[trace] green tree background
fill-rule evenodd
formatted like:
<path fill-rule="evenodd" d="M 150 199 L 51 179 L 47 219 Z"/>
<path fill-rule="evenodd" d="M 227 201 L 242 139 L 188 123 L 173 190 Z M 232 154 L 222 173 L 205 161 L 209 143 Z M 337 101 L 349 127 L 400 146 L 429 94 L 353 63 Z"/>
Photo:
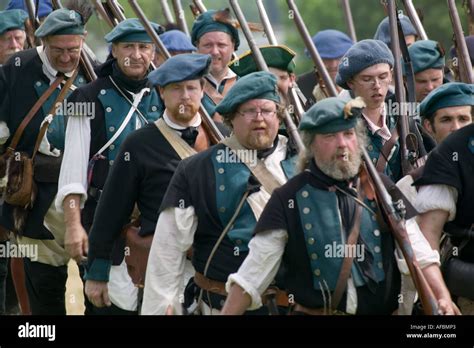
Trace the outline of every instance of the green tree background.
<path fill-rule="evenodd" d="M 297 74 L 310 69 L 313 64 L 304 54 L 304 45 L 293 22 L 289 17 L 287 4 L 285 0 L 263 0 L 280 44 L 285 44 L 294 50 L 297 54 Z M 321 30 L 332 28 L 347 32 L 343 14 L 340 4 L 340 0 L 295 0 L 297 4 L 310 33 L 313 35 Z M 444 48 L 448 51 L 452 44 L 453 31 L 451 25 L 446 0 L 413 0 L 415 7 L 421 9 L 424 17 L 424 26 L 429 38 L 441 42 Z M 351 0 L 350 2 L 358 40 L 372 38 L 380 21 L 385 17 L 384 9 L 379 0 Z M 88 33 L 87 42 L 93 49 L 100 59 L 104 59 L 108 50 L 103 37 L 110 29 L 106 22 L 93 15 L 88 24 Z M 159 0 L 139 0 L 138 2 L 149 19 L 161 24 L 165 24 L 161 6 Z M 240 5 L 248 20 L 252 22 L 259 22 L 259 17 L 254 0 L 241 0 Z M 468 31 L 468 20 L 466 12 L 462 5 L 463 0 L 457 0 L 457 7 L 466 36 Z M 203 2 L 208 9 L 213 8 L 217 9 L 229 7 L 228 1 L 222 0 L 204 0 Z M 189 8 L 191 0 L 181 0 L 189 28 L 191 28 L 193 17 Z M 126 0 L 119 0 L 119 3 L 123 6 L 127 17 L 136 17 Z M 262 33 L 255 33 L 256 40 L 260 44 L 266 43 L 266 39 Z M 241 33 L 242 46 L 237 53 L 241 53 L 248 49 L 243 34 Z M 0 0 L 0 8 L 4 8 L 9 0 Z M 172 11 L 172 1 L 168 0 L 169 5 Z M 403 9 L 402 3 L 398 1 L 399 8 Z"/>

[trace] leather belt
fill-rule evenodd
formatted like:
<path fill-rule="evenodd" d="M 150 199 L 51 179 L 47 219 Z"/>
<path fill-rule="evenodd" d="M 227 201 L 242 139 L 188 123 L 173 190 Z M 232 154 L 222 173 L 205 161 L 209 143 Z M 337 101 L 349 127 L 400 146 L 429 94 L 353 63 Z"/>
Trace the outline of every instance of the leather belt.
<path fill-rule="evenodd" d="M 202 273 L 196 272 L 194 278 L 194 282 L 202 289 L 225 297 L 228 295 L 226 291 L 224 282 L 216 281 L 205 277 Z M 270 296 L 275 296 L 277 306 L 285 307 L 289 306 L 288 296 L 287 296 L 286 292 L 279 289 L 270 287 L 270 288 L 266 290 L 262 296 L 262 303 L 266 304 Z"/>
<path fill-rule="evenodd" d="M 322 308 L 309 308 L 297 303 L 296 302 L 292 309 L 292 312 L 299 312 L 303 313 L 307 315 L 347 315 L 347 313 L 338 310 L 334 310 Z"/>

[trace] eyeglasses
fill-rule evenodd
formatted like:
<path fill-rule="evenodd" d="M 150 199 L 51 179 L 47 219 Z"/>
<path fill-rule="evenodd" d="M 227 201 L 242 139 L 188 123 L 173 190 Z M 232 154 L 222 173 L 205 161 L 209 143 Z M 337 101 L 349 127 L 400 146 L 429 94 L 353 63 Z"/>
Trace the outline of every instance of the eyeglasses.
<path fill-rule="evenodd" d="M 236 112 L 243 116 L 248 120 L 252 120 L 257 118 L 258 114 L 261 114 L 263 118 L 268 119 L 272 117 L 276 114 L 276 110 L 273 110 L 263 109 L 259 111 L 255 110 L 245 110 L 242 112 L 238 111 Z"/>
<path fill-rule="evenodd" d="M 386 85 L 390 83 L 390 76 L 388 75 L 379 77 L 373 77 L 368 76 L 360 78 L 355 79 L 355 81 L 362 85 L 369 86 L 373 86 L 377 84 L 377 82 L 381 85 Z"/>

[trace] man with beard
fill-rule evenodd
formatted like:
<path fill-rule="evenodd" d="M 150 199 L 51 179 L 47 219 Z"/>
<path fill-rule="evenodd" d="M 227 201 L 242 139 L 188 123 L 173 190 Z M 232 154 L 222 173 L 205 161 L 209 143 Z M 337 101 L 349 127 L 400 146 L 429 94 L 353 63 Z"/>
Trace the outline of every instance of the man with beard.
<path fill-rule="evenodd" d="M 395 265 L 394 252 L 395 247 L 393 238 L 388 231 L 377 223 L 379 211 L 373 192 L 369 189 L 368 182 L 359 175 L 362 163 L 361 150 L 366 145 L 365 127 L 360 118 L 361 108 L 337 98 L 329 98 L 319 102 L 307 112 L 299 126 L 306 149 L 300 160 L 301 173 L 276 190 L 267 204 L 255 229 L 256 234 L 250 242 L 250 252 L 237 273 L 231 274 L 225 288 L 230 294 L 222 311 L 225 314 L 242 314 L 247 308 L 254 309 L 261 306 L 260 294 L 267 288 L 282 263 L 286 270 L 283 283 L 295 302 L 293 309 L 295 313 L 313 315 L 344 313 L 353 314 L 392 314 L 398 305 L 400 275 Z M 454 313 L 449 295 L 440 275 L 438 264 L 430 264 L 422 270 L 429 280 L 442 313 L 450 314 Z"/>
<path fill-rule="evenodd" d="M 214 147 L 180 162 L 163 200 L 148 261 L 142 310 L 142 314 L 180 314 L 182 301 L 186 306 L 197 298 L 197 309 L 204 314 L 217 314 L 225 299 L 224 283 L 228 275 L 236 271 L 248 253 L 248 242 L 251 238 L 253 229 L 272 191 L 292 176 L 292 163 L 288 156 L 288 139 L 277 134 L 282 115 L 276 77 L 268 72 L 256 72 L 239 79 L 216 109 L 233 130 L 233 135 Z M 196 271 L 193 281 L 188 284 L 184 298 L 182 296 L 182 276 L 186 251 L 193 246 L 192 263 Z"/>
<path fill-rule="evenodd" d="M 15 150 L 24 151 L 31 157 L 43 122 L 49 122 L 48 130 L 41 142 L 39 152 L 52 162 L 52 157 L 59 157 L 64 145 L 64 130 L 65 119 L 60 111 L 52 120 L 46 115 L 55 110 L 55 103 L 66 81 L 73 78 L 71 90 L 85 83 L 85 78 L 79 73 L 76 78 L 82 47 L 87 33 L 84 26 L 85 18 L 75 10 L 61 9 L 51 13 L 36 31 L 36 36 L 42 40 L 43 46 L 15 53 L 0 70 L 0 94 L 2 98 L 0 109 L 0 143 L 10 146 L 14 135 L 25 117 L 34 105 L 53 83 L 59 84 L 38 110 L 26 127 Z M 33 314 L 65 314 L 64 299 L 64 292 L 55 292 L 55 286 L 57 273 L 54 266 L 56 261 L 51 249 L 55 247 L 54 234 L 49 225 L 42 223 L 56 213 L 51 205 L 57 190 L 57 181 L 58 169 L 46 168 L 50 179 L 42 181 L 38 178 L 39 170 L 35 171 L 37 194 L 31 209 L 27 210 L 4 203 L 0 224 L 9 231 L 23 232 L 17 239 L 19 245 L 38 248 L 38 259 L 25 258 L 24 263 L 29 300 Z"/>
<path fill-rule="evenodd" d="M 394 181 L 400 180 L 402 174 L 401 167 L 401 158 L 398 137 L 393 135 L 396 128 L 397 115 L 392 115 L 385 102 L 392 78 L 392 70 L 394 62 L 394 58 L 391 51 L 381 40 L 361 40 L 349 49 L 341 60 L 336 80 L 337 84 L 350 91 L 342 91 L 339 97 L 347 99 L 351 97 L 361 97 L 365 104 L 361 116 L 368 129 L 368 139 L 367 150 L 378 171 L 386 174 Z"/>
<path fill-rule="evenodd" d="M 140 214 L 140 238 L 154 234 L 160 206 L 169 183 L 181 159 L 204 150 L 211 145 L 206 130 L 202 127 L 201 117 L 198 112 L 203 94 L 203 76 L 207 73 L 211 60 L 210 56 L 197 54 L 183 54 L 170 58 L 149 75 L 150 82 L 159 87 L 161 97 L 165 105 L 163 118 L 130 134 L 122 145 L 109 175 L 94 218 L 94 222 L 89 236 L 88 271 L 86 277 L 85 292 L 91 302 L 97 307 L 114 306 L 114 297 L 134 297 L 136 303 L 137 294 L 124 291 L 117 293 L 111 283 L 115 282 L 111 256 L 114 243 L 120 236 L 124 225 L 128 223 L 136 204 Z M 187 156 L 180 152 L 179 147 L 186 148 Z M 176 134 L 174 138 L 167 135 L 170 131 Z M 132 254 L 138 252 L 131 249 L 130 256 L 140 257 Z M 162 132 L 161 127 L 168 128 Z"/>
<path fill-rule="evenodd" d="M 27 13 L 22 10 L 7 10 L 5 11 L 0 11 L 0 66 L 6 63 L 6 62 L 13 54 L 23 50 L 26 40 L 25 25 L 25 21 L 28 17 Z"/>
<path fill-rule="evenodd" d="M 444 51 L 438 42 L 431 40 L 421 40 L 412 44 L 408 49 L 409 54 L 412 62 L 415 81 L 415 87 L 416 101 L 421 102 L 432 91 L 443 84 L 444 79 L 445 57 Z"/>
<path fill-rule="evenodd" d="M 95 210 L 110 169 L 117 155 L 121 144 L 129 133 L 159 118 L 161 105 L 157 92 L 149 87 L 147 76 L 150 64 L 154 56 L 155 48 L 152 41 L 137 18 L 131 18 L 123 21 L 105 36 L 106 41 L 112 44 L 111 58 L 96 69 L 98 77 L 96 81 L 76 90 L 67 101 L 78 105 L 88 105 L 93 109 L 83 114 L 77 113 L 69 118 L 66 134 L 66 142 L 55 204 L 59 213 L 55 222 L 57 234 L 61 236 L 61 260 L 62 264 L 57 268 L 66 268 L 67 261 L 72 258 L 79 263 L 83 261 L 88 249 L 88 238 L 87 234 L 92 224 Z M 131 284 L 125 265 L 120 262 L 123 258 L 123 248 L 117 248 L 113 254 L 113 270 Z M 136 309 L 130 297 L 117 303 L 113 313 L 126 314 Z M 86 314 L 101 314 L 101 309 L 93 307 L 86 299 Z M 158 24 L 151 23 L 158 33 L 162 30 Z M 63 285 L 66 279 L 65 273 L 61 281 Z"/>
<path fill-rule="evenodd" d="M 191 36 L 192 44 L 196 46 L 198 53 L 211 55 L 212 61 L 209 73 L 205 76 L 206 82 L 204 89 L 205 95 L 203 102 L 204 106 L 210 115 L 217 121 L 222 122 L 221 116 L 215 113 L 215 106 L 220 103 L 237 79 L 237 75 L 227 67 L 231 60 L 233 52 L 237 50 L 240 44 L 239 34 L 229 14 L 229 9 L 217 11 L 215 10 L 209 10 L 197 17 L 192 27 Z"/>

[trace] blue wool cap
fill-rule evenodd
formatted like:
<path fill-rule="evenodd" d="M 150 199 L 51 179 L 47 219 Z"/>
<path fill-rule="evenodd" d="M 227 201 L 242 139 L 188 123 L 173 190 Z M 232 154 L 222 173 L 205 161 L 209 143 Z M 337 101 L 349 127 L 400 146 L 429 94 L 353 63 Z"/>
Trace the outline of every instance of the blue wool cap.
<path fill-rule="evenodd" d="M 179 82 L 199 79 L 208 73 L 210 62 L 211 64 L 212 59 L 210 55 L 198 54 L 181 54 L 169 58 L 155 70 L 148 75 L 148 79 L 153 86 L 157 86 L 164 87 L 169 84 Z"/>
<path fill-rule="evenodd" d="M 169 52 L 193 52 L 197 50 L 195 46 L 191 42 L 189 37 L 180 30 L 169 30 L 160 35 L 160 39 Z"/>
<path fill-rule="evenodd" d="M 431 40 L 421 40 L 412 44 L 408 49 L 409 54 L 412 62 L 413 67 L 413 71 L 415 74 L 422 71 L 433 68 L 438 69 L 443 69 L 445 65 L 445 55 L 443 50 L 440 46 L 438 42 Z"/>
<path fill-rule="evenodd" d="M 196 46 L 198 41 L 205 33 L 217 31 L 226 33 L 230 35 L 233 39 L 235 43 L 235 50 L 237 50 L 240 44 L 239 34 L 232 21 L 229 17 L 229 9 L 219 11 L 215 10 L 209 10 L 198 16 L 193 24 L 191 34 L 191 42 Z"/>
<path fill-rule="evenodd" d="M 393 67 L 394 63 L 394 58 L 392 53 L 385 43 L 378 40 L 367 39 L 358 42 L 349 49 L 341 60 L 336 78 L 336 83 L 344 89 L 351 89 L 347 84 L 349 80 L 363 70 L 376 64 L 385 63 Z"/>
<path fill-rule="evenodd" d="M 80 14 L 73 10 L 65 9 L 59 9 L 52 12 L 47 16 L 45 20 L 35 32 L 35 37 L 42 38 L 51 35 L 81 35 L 85 34 L 85 29 L 82 17 Z"/>
<path fill-rule="evenodd" d="M 465 37 L 465 39 L 467 47 L 471 62 L 472 65 L 474 65 L 474 35 L 469 36 Z M 457 57 L 457 52 L 453 45 L 450 51 L 451 58 L 452 57 L 453 58 Z"/>
<path fill-rule="evenodd" d="M 118 24 L 113 30 L 106 34 L 104 38 L 108 43 L 125 42 L 142 42 L 151 43 L 152 40 L 141 23 L 137 18 L 131 18 L 123 21 Z M 159 36 L 164 30 L 164 28 L 158 24 L 151 21 L 150 23 Z"/>
<path fill-rule="evenodd" d="M 313 133 L 322 134 L 334 133 L 350 129 L 355 127 L 361 109 L 355 107 L 350 110 L 353 115 L 345 115 L 344 109 L 348 101 L 335 97 L 330 97 L 320 101 L 311 107 L 303 116 L 299 126 L 299 130 Z"/>
<path fill-rule="evenodd" d="M 237 80 L 237 81 L 232 87 L 221 102 L 216 107 L 215 111 L 225 117 L 233 112 L 242 104 L 250 100 L 257 99 L 267 99 L 279 103 L 280 101 L 277 84 L 277 79 L 275 75 L 269 72 L 261 71 L 249 74 Z"/>
<path fill-rule="evenodd" d="M 49 0 L 39 0 L 38 11 L 38 18 L 42 18 L 47 16 L 53 11 L 51 1 Z M 18 9 L 24 10 L 26 12 L 28 11 L 24 0 L 10 0 L 5 10 Z M 35 3 L 36 6 L 36 0 L 34 3 Z"/>
<path fill-rule="evenodd" d="M 380 23 L 374 36 L 374 39 L 383 41 L 389 48 L 391 44 L 390 29 L 389 22 L 389 18 L 385 17 Z M 408 17 L 404 15 L 399 16 L 404 36 L 413 35 L 418 36 L 416 30 Z"/>
<path fill-rule="evenodd" d="M 312 40 L 318 51 L 322 59 L 336 59 L 341 58 L 354 43 L 351 38 L 344 33 L 337 30 L 329 29 L 318 32 L 315 36 L 313 36 Z M 311 57 L 307 49 L 305 49 L 305 55 L 309 58 Z"/>
<path fill-rule="evenodd" d="M 422 118 L 431 118 L 437 110 L 449 107 L 474 105 L 474 84 L 469 84 L 457 82 L 450 83 L 446 83 L 431 91 L 421 103 L 419 107 L 419 113 Z"/>
<path fill-rule="evenodd" d="M 25 30 L 24 22 L 28 18 L 28 14 L 25 11 L 17 9 L 13 9 L 15 10 L 10 10 L 0 11 L 0 35 L 6 32 L 11 30 L 18 29 Z"/>

